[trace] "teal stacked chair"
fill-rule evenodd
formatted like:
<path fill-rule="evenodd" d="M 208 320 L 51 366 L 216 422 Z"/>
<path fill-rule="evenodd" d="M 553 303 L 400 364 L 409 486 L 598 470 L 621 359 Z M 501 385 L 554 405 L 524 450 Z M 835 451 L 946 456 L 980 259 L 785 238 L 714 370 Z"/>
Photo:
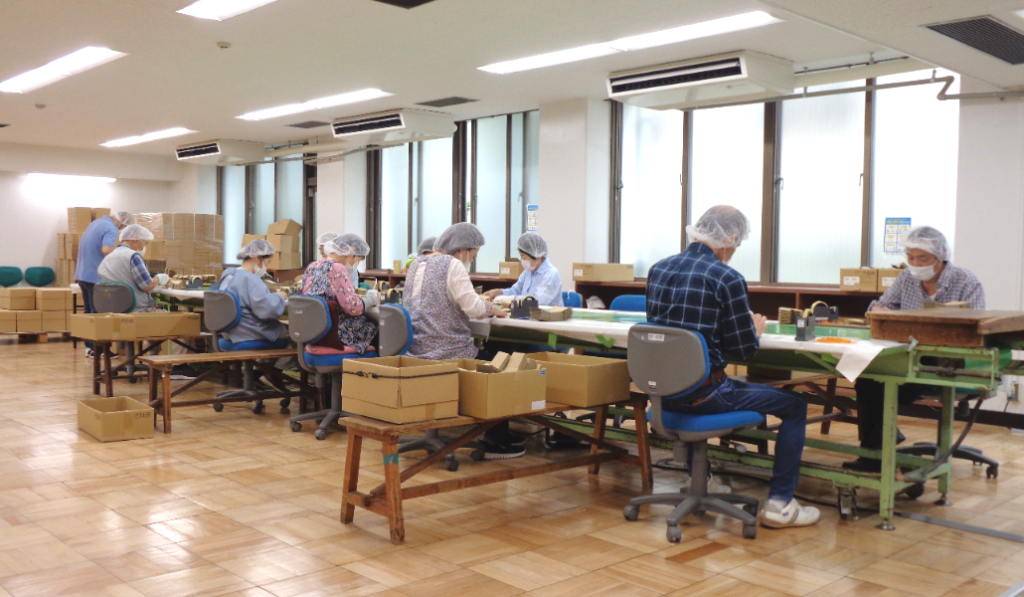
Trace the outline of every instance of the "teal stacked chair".
<path fill-rule="evenodd" d="M 11 287 L 16 285 L 23 280 L 23 274 L 21 268 L 10 266 L 0 266 L 0 286 L 5 287 Z"/>
<path fill-rule="evenodd" d="M 25 281 L 30 285 L 36 287 L 44 287 L 54 283 L 56 278 L 54 270 L 49 267 L 29 267 L 25 272 Z"/>
<path fill-rule="evenodd" d="M 691 513 L 701 515 L 708 510 L 738 519 L 743 523 L 743 537 L 750 539 L 756 538 L 759 503 L 756 498 L 734 494 L 708 494 L 709 465 L 707 439 L 728 435 L 738 430 L 757 426 L 765 421 L 765 417 L 757 412 L 741 411 L 710 415 L 694 415 L 669 412 L 662 409 L 663 401 L 684 398 L 702 385 L 711 373 L 707 346 L 703 336 L 696 332 L 679 328 L 639 323 L 630 328 L 628 343 L 628 365 L 631 378 L 638 388 L 651 398 L 650 416 L 651 426 L 657 434 L 673 440 L 676 455 L 686 450 L 691 461 L 689 468 L 691 481 L 689 491 L 635 497 L 624 509 L 623 514 L 628 521 L 638 520 L 640 505 L 659 504 L 676 506 L 667 519 L 667 539 L 677 544 L 683 536 L 679 527 L 681 520 Z"/>

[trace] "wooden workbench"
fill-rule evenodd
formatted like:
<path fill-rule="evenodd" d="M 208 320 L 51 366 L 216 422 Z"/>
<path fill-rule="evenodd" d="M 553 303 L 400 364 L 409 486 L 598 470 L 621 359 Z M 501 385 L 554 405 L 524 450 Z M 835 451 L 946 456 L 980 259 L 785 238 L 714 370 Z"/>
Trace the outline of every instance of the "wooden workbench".
<path fill-rule="evenodd" d="M 1015 311 L 979 310 L 952 308 L 936 308 L 915 310 L 872 312 L 868 315 L 871 322 L 871 335 L 872 339 L 889 340 L 908 343 L 912 342 L 911 337 L 919 343 L 940 346 L 973 347 L 985 347 L 987 338 L 995 335 L 1024 332 L 1024 313 Z"/>

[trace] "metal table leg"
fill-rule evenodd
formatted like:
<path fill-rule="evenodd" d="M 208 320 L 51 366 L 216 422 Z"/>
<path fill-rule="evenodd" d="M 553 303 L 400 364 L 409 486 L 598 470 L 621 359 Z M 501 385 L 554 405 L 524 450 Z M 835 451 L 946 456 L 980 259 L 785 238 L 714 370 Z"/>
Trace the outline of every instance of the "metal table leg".
<path fill-rule="evenodd" d="M 893 514 L 895 497 L 894 487 L 896 470 L 897 407 L 898 403 L 898 383 L 887 380 L 884 384 L 884 400 L 883 435 L 880 502 L 879 514 L 882 520 L 877 527 L 882 530 L 896 530 L 891 522 Z"/>

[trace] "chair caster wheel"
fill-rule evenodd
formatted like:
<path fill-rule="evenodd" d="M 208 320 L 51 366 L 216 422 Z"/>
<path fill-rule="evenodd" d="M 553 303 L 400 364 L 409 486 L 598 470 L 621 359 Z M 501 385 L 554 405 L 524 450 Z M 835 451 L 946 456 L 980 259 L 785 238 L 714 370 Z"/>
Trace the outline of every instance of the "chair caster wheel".
<path fill-rule="evenodd" d="M 258 403 L 252 407 L 252 412 L 255 414 L 259 415 L 264 413 L 265 411 L 265 407 L 263 403 Z"/>
<path fill-rule="evenodd" d="M 485 460 L 485 452 L 481 449 L 475 449 L 471 454 L 471 459 L 478 462 Z"/>
<path fill-rule="evenodd" d="M 447 460 L 446 463 L 446 470 L 451 472 L 455 472 L 459 470 L 459 462 L 456 460 Z"/>
<path fill-rule="evenodd" d="M 682 538 L 682 534 L 680 528 L 676 526 L 673 526 L 668 528 L 666 533 L 668 541 L 672 543 L 680 543 Z"/>
<path fill-rule="evenodd" d="M 138 379 L 136 378 L 132 377 L 128 380 L 130 384 L 136 384 L 138 381 Z"/>
<path fill-rule="evenodd" d="M 627 505 L 623 510 L 623 514 L 624 518 L 628 521 L 634 521 L 638 520 L 639 512 L 639 507 L 631 505 Z"/>
<path fill-rule="evenodd" d="M 291 402 L 291 398 L 285 398 L 280 401 L 280 408 L 285 409 L 289 407 Z"/>
<path fill-rule="evenodd" d="M 998 466 L 993 466 L 989 465 L 986 470 L 986 479 L 994 479 L 998 478 Z"/>
<path fill-rule="evenodd" d="M 224 408 L 223 404 L 218 403 L 213 405 L 213 408 L 215 412 L 222 412 Z"/>
<path fill-rule="evenodd" d="M 757 518 L 758 514 L 758 506 L 751 504 L 747 504 L 743 506 L 743 510 L 752 516 Z"/>
<path fill-rule="evenodd" d="M 325 440 L 327 436 L 327 434 L 326 430 L 322 429 L 318 429 L 314 434 L 316 439 L 319 440 Z"/>
<path fill-rule="evenodd" d="M 925 487 L 924 484 L 916 484 L 907 488 L 904 492 L 907 497 L 913 500 L 917 499 L 923 495 L 925 491 Z"/>
<path fill-rule="evenodd" d="M 300 422 L 294 422 L 290 424 L 291 430 L 294 432 L 300 432 L 302 428 L 302 426 Z"/>
<path fill-rule="evenodd" d="M 757 533 L 757 528 L 756 524 L 754 525 L 744 525 L 742 533 L 743 538 L 752 540 L 756 539 Z"/>

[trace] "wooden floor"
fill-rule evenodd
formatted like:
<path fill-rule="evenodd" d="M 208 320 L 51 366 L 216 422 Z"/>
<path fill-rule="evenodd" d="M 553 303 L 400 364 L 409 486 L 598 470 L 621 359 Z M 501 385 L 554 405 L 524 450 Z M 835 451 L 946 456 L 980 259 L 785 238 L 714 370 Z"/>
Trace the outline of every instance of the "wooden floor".
<path fill-rule="evenodd" d="M 996 596 L 1024 578 L 1024 545 L 898 518 L 896 532 L 875 531 L 877 517 L 868 515 L 855 524 L 840 521 L 834 508 L 823 507 L 823 522 L 814 528 L 776 531 L 761 529 L 755 542 L 741 539 L 739 525 L 713 517 L 685 520 L 681 545 L 665 542 L 664 507 L 645 508 L 638 523 L 626 523 L 620 514 L 624 503 L 640 489 L 634 469 L 611 465 L 598 480 L 575 470 L 406 502 L 407 543 L 392 546 L 384 518 L 359 510 L 353 526 L 338 523 L 346 433 L 338 430 L 325 441 L 315 441 L 311 429 L 293 434 L 275 404 L 268 415 L 255 416 L 243 405 L 227 405 L 221 414 L 203 406 L 176 411 L 173 434 L 148 440 L 102 444 L 76 430 L 75 400 L 89 396 L 90 363 L 68 343 L 24 344 L 0 341 L 0 597 L 99 596 L 123 597 L 246 596 L 306 597 L 336 595 L 395 597 L 533 596 L 552 597 L 743 596 L 812 595 L 816 597 Z M 952 507 L 934 507 L 934 482 L 918 503 L 900 499 L 898 508 L 1024 534 L 1024 436 L 989 427 L 978 429 L 969 442 L 1002 460 L 1000 479 L 988 482 L 982 469 L 957 461 Z M 453 474 L 439 468 L 416 478 L 426 482 L 508 466 L 521 466 L 549 457 L 533 438 L 527 457 L 502 464 L 472 462 L 461 453 L 462 470 Z M 365 490 L 381 482 L 382 461 L 367 447 Z M 725 477 L 735 490 L 765 497 L 765 483 L 742 477 Z M 812 481 L 800 484 L 799 494 L 834 501 L 830 486 Z M 931 438 L 931 423 L 906 421 L 901 426 L 913 441 Z M 678 490 L 681 473 L 656 470 L 657 490 Z M 144 385 L 117 384 L 117 395 L 143 395 Z M 838 424 L 832 436 L 853 437 L 854 428 Z M 839 462 L 808 451 L 807 459 Z M 867 494 L 860 505 L 878 501 Z"/>

